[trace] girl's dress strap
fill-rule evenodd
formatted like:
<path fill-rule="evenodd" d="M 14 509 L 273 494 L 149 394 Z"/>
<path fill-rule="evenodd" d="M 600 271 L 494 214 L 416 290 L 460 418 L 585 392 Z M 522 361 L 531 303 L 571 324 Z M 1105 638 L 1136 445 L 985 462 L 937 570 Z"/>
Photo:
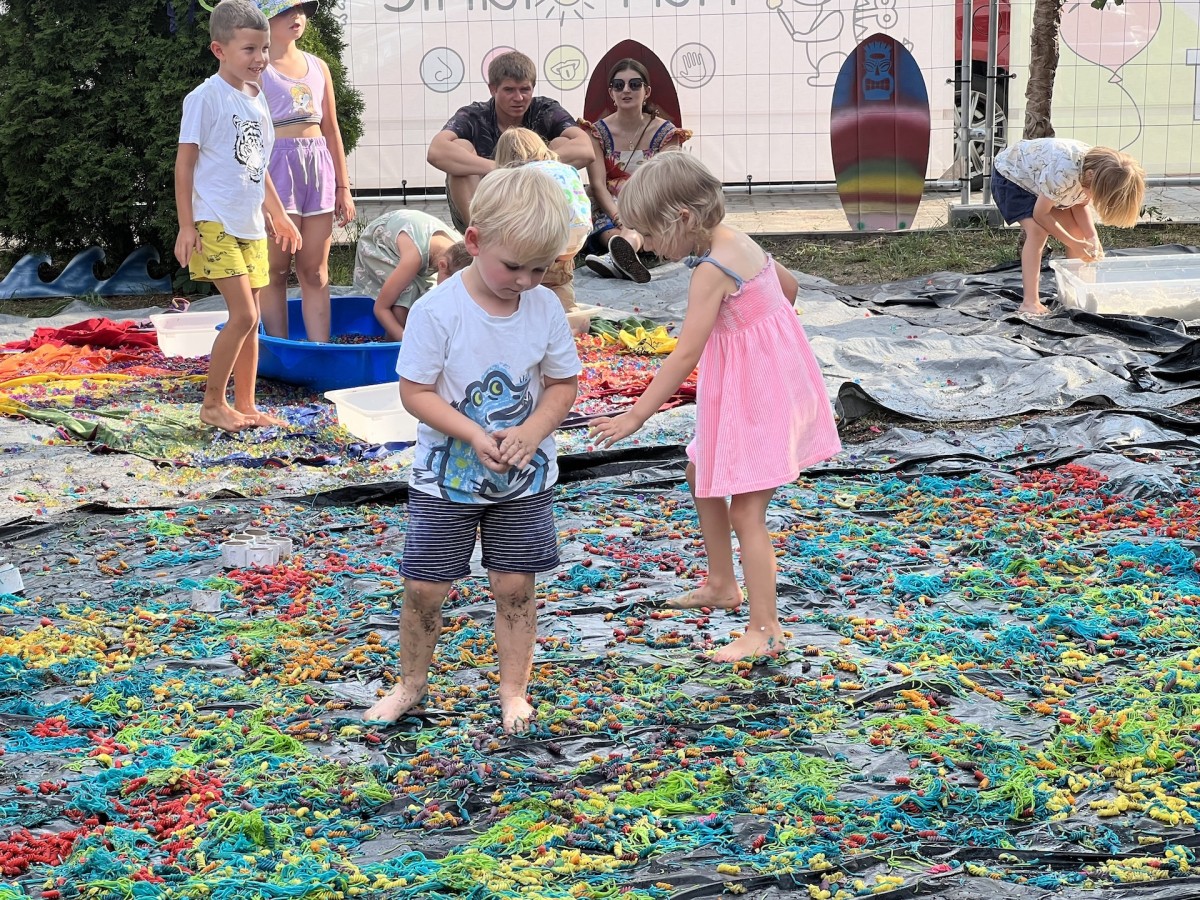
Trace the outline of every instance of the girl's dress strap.
<path fill-rule="evenodd" d="M 738 291 L 743 287 L 744 281 L 741 277 L 724 265 L 707 255 L 701 257 L 689 256 L 683 261 L 688 268 L 696 268 L 699 264 L 707 262 L 715 266 L 734 281 Z"/>

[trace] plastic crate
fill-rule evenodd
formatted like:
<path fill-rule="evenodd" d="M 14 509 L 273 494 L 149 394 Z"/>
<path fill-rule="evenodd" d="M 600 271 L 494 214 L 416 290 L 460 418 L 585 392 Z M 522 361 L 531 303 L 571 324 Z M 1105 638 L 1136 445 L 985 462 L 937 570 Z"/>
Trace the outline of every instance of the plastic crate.
<path fill-rule="evenodd" d="M 1049 263 L 1055 274 L 1059 300 L 1066 307 L 1102 314 L 1168 317 L 1184 321 L 1200 319 L 1200 254 L 1165 254 L 1148 256 L 1118 257 L 1091 262 L 1069 259 L 1053 260 Z"/>
<path fill-rule="evenodd" d="M 150 319 L 156 330 L 159 347 L 164 356 L 192 358 L 210 355 L 213 343 L 218 333 L 218 326 L 228 321 L 228 312 L 224 310 L 215 311 L 167 313 L 152 315 Z"/>
<path fill-rule="evenodd" d="M 416 442 L 418 421 L 402 407 L 397 381 L 359 387 L 325 392 L 325 397 L 335 404 L 340 425 L 356 437 L 371 444 Z"/>
<path fill-rule="evenodd" d="M 285 339 L 260 334 L 258 374 L 263 377 L 308 388 L 317 393 L 347 388 L 378 384 L 396 378 L 396 365 L 400 343 L 391 341 L 356 344 L 314 343 L 306 340 L 300 298 L 288 300 L 289 337 Z M 331 301 L 331 336 L 360 335 L 377 338 L 386 335 L 373 313 L 374 299 L 366 296 L 334 296 Z"/>

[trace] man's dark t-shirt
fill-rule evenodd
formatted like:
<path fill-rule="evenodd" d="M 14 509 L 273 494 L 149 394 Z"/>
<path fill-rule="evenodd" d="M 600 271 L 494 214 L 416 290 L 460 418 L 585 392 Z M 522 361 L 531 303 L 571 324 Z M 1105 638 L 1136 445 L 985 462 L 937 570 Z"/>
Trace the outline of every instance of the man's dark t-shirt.
<path fill-rule="evenodd" d="M 495 115 L 495 99 L 486 100 L 462 106 L 442 128 L 454 133 L 457 138 L 470 141 L 479 157 L 493 159 L 496 144 L 501 132 Z M 559 137 L 567 128 L 574 127 L 577 123 L 559 103 L 547 97 L 535 96 L 522 119 L 522 126 L 535 132 L 547 142 Z"/>

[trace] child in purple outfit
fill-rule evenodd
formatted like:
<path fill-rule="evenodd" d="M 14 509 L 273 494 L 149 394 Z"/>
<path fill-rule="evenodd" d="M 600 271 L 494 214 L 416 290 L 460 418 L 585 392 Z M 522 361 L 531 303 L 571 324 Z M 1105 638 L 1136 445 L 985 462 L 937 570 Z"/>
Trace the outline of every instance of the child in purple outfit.
<path fill-rule="evenodd" d="M 270 108 L 276 138 L 269 171 L 285 208 L 303 237 L 303 247 L 295 253 L 295 268 L 301 291 L 301 306 L 307 339 L 316 343 L 330 340 L 330 301 L 328 262 L 334 219 L 342 226 L 354 219 L 355 211 L 346 159 L 338 124 L 331 76 L 327 65 L 316 56 L 299 50 L 297 43 L 318 6 L 317 0 L 257 0 L 260 9 L 269 20 L 271 33 L 270 64 L 262 75 L 262 87 Z M 262 292 L 262 319 L 267 335 L 288 337 L 287 282 L 292 266 L 292 255 L 281 248 L 271 248 L 269 261 L 271 282 Z"/>

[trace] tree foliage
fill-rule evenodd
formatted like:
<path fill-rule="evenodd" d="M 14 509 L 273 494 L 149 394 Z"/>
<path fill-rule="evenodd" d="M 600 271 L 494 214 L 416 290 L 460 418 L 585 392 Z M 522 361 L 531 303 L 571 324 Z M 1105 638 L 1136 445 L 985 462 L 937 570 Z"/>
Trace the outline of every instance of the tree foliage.
<path fill-rule="evenodd" d="M 208 11 L 192 0 L 32 0 L 6 0 L 0 7 L 0 198 L 0 235 L 21 249 L 77 251 L 95 243 L 118 261 L 140 244 L 151 244 L 168 253 L 177 232 L 173 174 L 183 99 L 190 90 L 217 70 L 209 48 Z M 306 48 L 327 60 L 333 75 L 340 122 L 348 151 L 361 135 L 361 97 L 348 85 L 340 56 L 344 44 L 340 25 L 332 15 L 319 13 L 305 39 Z"/>

